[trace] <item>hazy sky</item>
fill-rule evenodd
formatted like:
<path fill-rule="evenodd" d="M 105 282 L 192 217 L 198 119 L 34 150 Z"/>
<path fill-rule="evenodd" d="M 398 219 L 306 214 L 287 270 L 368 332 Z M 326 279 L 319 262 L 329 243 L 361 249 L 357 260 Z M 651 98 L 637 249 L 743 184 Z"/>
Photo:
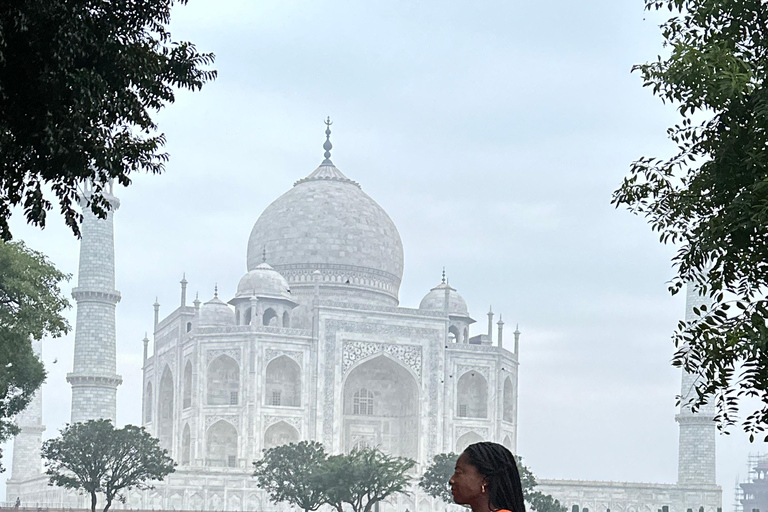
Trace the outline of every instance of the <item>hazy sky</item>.
<path fill-rule="evenodd" d="M 333 118 L 333 162 L 387 211 L 399 229 L 405 248 L 405 273 L 400 295 L 401 305 L 415 308 L 446 267 L 450 283 L 464 296 L 477 323 L 472 335 L 484 332 L 489 304 L 505 318 L 508 344 L 516 322 L 521 330 L 519 452 L 539 477 L 659 482 L 675 482 L 678 432 L 674 417 L 680 374 L 668 364 L 673 351 L 670 335 L 684 308 L 683 299 L 667 295 L 672 248 L 660 245 L 643 220 L 609 205 L 611 194 L 637 157 L 671 152 L 664 129 L 675 120 L 674 108 L 662 105 L 630 70 L 633 64 L 652 59 L 662 51 L 658 16 L 644 12 L 642 0 L 502 2 L 404 1 L 194 1 L 174 9 L 173 38 L 193 40 L 201 51 L 215 51 L 219 78 L 198 93 L 184 93 L 157 117 L 172 157 L 163 176 L 137 175 L 131 187 L 117 191 L 123 205 L 116 215 L 117 287 L 123 298 L 118 307 L 118 370 L 125 382 L 118 390 L 118 423 L 139 422 L 142 337 L 152 328 L 152 304 L 158 296 L 163 317 L 178 305 L 182 271 L 202 300 L 209 300 L 216 282 L 223 297 L 229 298 L 245 269 L 247 236 L 263 208 L 321 163 L 325 116 Z M 69 417 L 70 388 L 63 379 L 72 366 L 73 335 L 43 345 L 50 378 L 44 388 L 46 436 L 53 436 Z M 45 232 L 29 228 L 16 218 L 14 234 L 48 255 L 64 272 L 77 273 L 78 243 L 53 215 Z M 725 511 L 731 511 L 735 479 L 745 475 L 747 453 L 766 449 L 763 444 L 750 445 L 737 428 L 718 440 L 718 481 L 723 487 Z M 10 466 L 11 451 L 8 445 L 3 462 Z"/>

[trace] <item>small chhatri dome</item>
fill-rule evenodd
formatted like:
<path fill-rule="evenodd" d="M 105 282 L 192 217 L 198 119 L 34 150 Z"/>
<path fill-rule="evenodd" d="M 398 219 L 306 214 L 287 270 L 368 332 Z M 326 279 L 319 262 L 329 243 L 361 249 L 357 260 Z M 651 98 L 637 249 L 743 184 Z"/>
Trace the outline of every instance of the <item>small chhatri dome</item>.
<path fill-rule="evenodd" d="M 446 282 L 445 275 L 445 271 L 443 271 L 442 282 L 431 290 L 422 300 L 418 309 L 433 311 L 445 311 L 445 304 L 446 290 L 448 290 L 448 311 L 449 315 L 466 317 L 469 318 L 468 308 L 466 303 L 459 293 Z"/>
<path fill-rule="evenodd" d="M 235 325 L 235 313 L 228 305 L 218 298 L 217 288 L 214 298 L 204 303 L 200 310 L 198 325 L 202 327 Z"/>
<path fill-rule="evenodd" d="M 286 279 L 278 272 L 265 262 L 263 262 L 243 276 L 238 285 L 235 299 L 244 298 L 249 298 L 255 296 L 266 296 L 276 298 L 280 298 L 291 300 L 290 287 Z"/>

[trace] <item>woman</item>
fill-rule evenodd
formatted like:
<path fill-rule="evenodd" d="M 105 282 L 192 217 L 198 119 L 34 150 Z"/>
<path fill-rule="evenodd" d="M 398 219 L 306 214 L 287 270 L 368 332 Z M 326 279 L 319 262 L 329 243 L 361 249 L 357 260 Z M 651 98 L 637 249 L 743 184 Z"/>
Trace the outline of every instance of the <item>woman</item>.
<path fill-rule="evenodd" d="M 519 473 L 512 453 L 502 445 L 490 442 L 480 442 L 468 446 L 458 459 L 455 466 L 455 471 L 449 482 L 455 503 L 463 505 L 469 505 L 473 512 L 526 512 Z"/>

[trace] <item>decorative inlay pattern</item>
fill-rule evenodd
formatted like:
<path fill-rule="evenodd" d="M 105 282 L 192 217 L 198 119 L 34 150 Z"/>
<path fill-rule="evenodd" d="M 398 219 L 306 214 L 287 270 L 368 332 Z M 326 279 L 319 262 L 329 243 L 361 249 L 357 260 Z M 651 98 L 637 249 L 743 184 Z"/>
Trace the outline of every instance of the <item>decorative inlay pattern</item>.
<path fill-rule="evenodd" d="M 440 318 L 446 318 L 446 314 L 441 311 L 422 310 L 414 308 L 394 307 L 375 305 L 322 300 L 318 305 L 323 306 L 332 307 L 350 310 L 364 310 L 381 312 L 416 314 L 422 316 L 426 316 Z"/>
<path fill-rule="evenodd" d="M 467 372 L 472 371 L 476 372 L 480 374 L 488 381 L 489 379 L 489 368 L 485 366 L 465 365 L 459 364 L 457 367 L 456 373 L 459 378 Z"/>
<path fill-rule="evenodd" d="M 265 354 L 265 360 L 267 363 L 276 358 L 280 356 L 284 355 L 289 357 L 298 363 L 300 367 L 303 367 L 303 353 L 300 351 L 291 351 L 276 349 L 266 349 Z"/>
<path fill-rule="evenodd" d="M 302 430 L 302 422 L 301 418 L 292 416 L 264 416 L 264 420 L 262 424 L 264 433 L 271 426 L 282 421 L 294 427 L 300 434 Z"/>
<path fill-rule="evenodd" d="M 476 427 L 462 426 L 458 426 L 455 430 L 455 435 L 457 440 L 465 434 L 469 432 L 473 432 L 477 434 L 484 439 L 488 439 L 488 428 L 484 427 Z"/>
<path fill-rule="evenodd" d="M 198 327 L 196 333 L 203 334 L 218 334 L 247 333 L 251 332 L 288 335 L 306 337 L 310 336 L 310 330 L 283 327 L 248 325 L 243 326 L 220 326 Z"/>
<path fill-rule="evenodd" d="M 221 420 L 224 420 L 228 422 L 237 429 L 239 424 L 239 415 L 207 415 L 205 418 L 205 428 L 206 430 L 212 425 Z"/>
<path fill-rule="evenodd" d="M 210 364 L 212 360 L 221 355 L 226 355 L 230 357 L 235 360 L 239 364 L 241 364 L 241 353 L 240 349 L 212 349 L 206 351 L 206 364 Z"/>
<path fill-rule="evenodd" d="M 422 373 L 422 352 L 420 346 L 412 345 L 406 345 L 366 342 L 344 342 L 342 356 L 342 363 L 343 375 L 347 374 L 349 370 L 357 360 L 363 359 L 377 353 L 384 353 L 389 355 L 400 361 L 409 367 L 416 375 L 420 380 Z"/>

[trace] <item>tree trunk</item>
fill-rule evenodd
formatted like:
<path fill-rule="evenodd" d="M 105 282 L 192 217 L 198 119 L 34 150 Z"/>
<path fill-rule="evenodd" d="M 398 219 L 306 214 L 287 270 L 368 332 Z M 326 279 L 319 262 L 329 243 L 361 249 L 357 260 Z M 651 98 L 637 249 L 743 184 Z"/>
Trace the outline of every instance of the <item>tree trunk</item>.
<path fill-rule="evenodd" d="M 91 512 L 96 512 L 97 496 L 95 491 L 91 491 Z"/>
<path fill-rule="evenodd" d="M 103 512 L 108 512 L 112 502 L 112 498 L 111 498 L 108 496 L 107 495 L 106 501 L 105 508 L 104 506 Z"/>

